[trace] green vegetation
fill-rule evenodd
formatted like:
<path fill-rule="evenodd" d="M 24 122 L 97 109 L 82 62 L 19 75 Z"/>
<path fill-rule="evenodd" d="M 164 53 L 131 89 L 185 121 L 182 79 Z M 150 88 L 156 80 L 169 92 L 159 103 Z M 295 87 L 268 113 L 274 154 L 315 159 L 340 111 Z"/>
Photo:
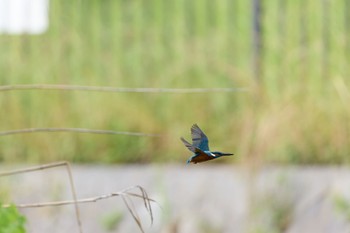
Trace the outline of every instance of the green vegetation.
<path fill-rule="evenodd" d="M 327 21 L 328 27 L 324 28 L 324 5 L 317 1 L 288 1 L 284 5 L 276 1 L 264 1 L 263 27 L 264 35 L 263 71 L 260 82 L 254 81 L 252 71 L 251 2 L 243 0 L 144 1 L 98 0 L 73 1 L 63 0 L 51 0 L 50 5 L 50 29 L 45 35 L 31 36 L 0 35 L 0 85 L 29 84 L 59 84 L 95 86 L 184 88 L 201 87 L 247 87 L 247 92 L 195 94 L 160 94 L 110 93 L 42 90 L 0 92 L 0 107 L 3 112 L 0 123 L 0 131 L 14 129 L 42 127 L 71 127 L 164 134 L 162 138 L 143 138 L 127 136 L 95 135 L 67 133 L 39 133 L 0 137 L 0 161 L 12 162 L 37 161 L 46 162 L 64 159 L 77 162 L 131 163 L 136 162 L 165 162 L 184 161 L 188 154 L 178 139 L 181 135 L 186 135 L 191 125 L 196 122 L 211 136 L 211 143 L 226 151 L 234 151 L 238 160 L 255 159 L 265 162 L 296 163 L 350 163 L 350 112 L 349 108 L 350 92 L 350 68 L 347 63 L 349 59 L 348 27 L 345 23 L 345 1 L 329 1 Z M 328 35 L 326 41 L 322 35 Z"/>
<path fill-rule="evenodd" d="M 104 215 L 101 220 L 103 225 L 104 229 L 110 232 L 111 232 L 115 231 L 120 223 L 123 219 L 124 217 L 123 213 L 122 213 L 118 211 L 114 211 L 116 212 L 109 213 Z"/>
<path fill-rule="evenodd" d="M 24 226 L 25 222 L 25 218 L 19 213 L 16 207 L 12 205 L 13 206 L 11 206 L 7 208 L 0 208 L 0 233 L 24 233 L 26 232 Z"/>
<path fill-rule="evenodd" d="M 292 193 L 288 179 L 283 173 L 278 178 L 271 183 L 277 183 L 277 186 L 273 188 L 268 190 L 264 189 L 259 191 L 258 189 L 254 190 L 253 189 L 252 198 L 250 228 L 247 232 L 256 233 L 279 233 L 286 232 L 292 221 L 293 213 L 295 204 L 293 200 Z"/>
<path fill-rule="evenodd" d="M 350 222 L 350 201 L 345 198 L 346 197 L 340 196 L 335 196 L 333 200 L 334 205 L 336 210 L 348 221 Z"/>

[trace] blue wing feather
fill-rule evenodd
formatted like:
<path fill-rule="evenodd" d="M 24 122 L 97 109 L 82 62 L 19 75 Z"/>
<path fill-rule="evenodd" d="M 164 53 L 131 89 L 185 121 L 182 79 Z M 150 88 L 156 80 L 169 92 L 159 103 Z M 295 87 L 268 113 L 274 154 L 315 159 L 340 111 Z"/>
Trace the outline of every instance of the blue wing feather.
<path fill-rule="evenodd" d="M 183 143 L 190 151 L 195 152 L 195 147 L 184 139 L 182 136 L 181 138 L 180 138 Z"/>
<path fill-rule="evenodd" d="M 204 133 L 198 126 L 197 124 L 194 124 L 191 128 L 192 143 L 193 147 L 197 147 L 203 151 L 209 151 L 209 142 L 207 137 Z"/>

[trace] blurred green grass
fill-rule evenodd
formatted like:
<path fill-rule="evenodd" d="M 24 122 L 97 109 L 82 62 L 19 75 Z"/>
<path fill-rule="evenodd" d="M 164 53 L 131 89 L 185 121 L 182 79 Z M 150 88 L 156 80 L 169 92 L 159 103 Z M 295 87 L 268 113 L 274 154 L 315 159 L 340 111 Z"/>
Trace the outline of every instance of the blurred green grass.
<path fill-rule="evenodd" d="M 189 88 L 194 87 L 247 87 L 248 92 L 194 94 L 160 94 L 108 93 L 42 90 L 0 92 L 1 117 L 0 130 L 42 127 L 68 127 L 133 131 L 162 134 L 162 138 L 143 138 L 126 136 L 94 135 L 63 133 L 44 133 L 15 135 L 0 138 L 0 161 L 13 162 L 45 162 L 65 159 L 77 162 L 129 163 L 168 162 L 185 161 L 189 155 L 179 140 L 180 136 L 190 137 L 188 128 L 197 122 L 210 137 L 213 148 L 235 152 L 236 158 L 231 162 L 255 160 L 265 162 L 294 163 L 350 163 L 350 146 L 349 73 L 349 30 L 345 20 L 344 1 L 330 1 L 327 30 L 329 49 L 324 50 L 323 6 L 319 1 L 287 1 L 284 8 L 276 1 L 263 1 L 263 34 L 264 45 L 262 82 L 256 83 L 252 76 L 251 1 L 210 0 L 176 1 L 152 0 L 148 1 L 94 0 L 75 1 L 61 0 L 51 0 L 50 5 L 50 29 L 43 35 L 34 36 L 26 35 L 20 36 L 0 35 L 0 85 L 29 84 L 60 84 L 129 87 Z M 323 74 L 327 66 L 327 75 Z"/>

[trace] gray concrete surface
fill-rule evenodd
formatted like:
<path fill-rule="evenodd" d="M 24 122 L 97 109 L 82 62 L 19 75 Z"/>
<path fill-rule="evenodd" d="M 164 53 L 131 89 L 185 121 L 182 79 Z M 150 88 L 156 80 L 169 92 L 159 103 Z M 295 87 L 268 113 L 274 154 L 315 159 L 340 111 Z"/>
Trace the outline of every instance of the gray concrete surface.
<path fill-rule="evenodd" d="M 93 197 L 118 191 L 133 185 L 140 185 L 146 189 L 150 197 L 155 199 L 159 204 L 153 205 L 154 221 L 152 225 L 142 202 L 135 200 L 135 205 L 147 233 L 159 232 L 164 233 L 225 233 L 244 232 L 251 233 L 276 232 L 299 233 L 350 233 L 350 210 L 345 209 L 350 202 L 350 167 L 264 167 L 255 171 L 244 167 L 221 165 L 200 164 L 200 165 L 139 165 L 117 166 L 73 166 L 73 174 L 79 198 Z M 56 168 L 48 170 L 40 171 L 8 177 L 0 177 L 0 190 L 16 203 L 29 203 L 71 199 L 68 177 L 65 168 Z M 115 197 L 110 199 L 79 205 L 84 233 L 115 232 L 129 233 L 140 232 L 121 199 Z M 27 219 L 27 229 L 29 233 L 39 233 L 78 232 L 73 206 L 20 209 Z M 1 166 L 2 171 L 13 168 Z"/>

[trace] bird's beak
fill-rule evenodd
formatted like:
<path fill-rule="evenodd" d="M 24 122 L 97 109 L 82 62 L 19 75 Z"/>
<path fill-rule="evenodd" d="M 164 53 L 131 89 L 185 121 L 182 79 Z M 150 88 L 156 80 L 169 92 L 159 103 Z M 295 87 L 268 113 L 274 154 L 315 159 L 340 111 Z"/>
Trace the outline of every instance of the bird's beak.
<path fill-rule="evenodd" d="M 223 153 L 224 156 L 230 156 L 235 154 L 229 153 Z"/>

